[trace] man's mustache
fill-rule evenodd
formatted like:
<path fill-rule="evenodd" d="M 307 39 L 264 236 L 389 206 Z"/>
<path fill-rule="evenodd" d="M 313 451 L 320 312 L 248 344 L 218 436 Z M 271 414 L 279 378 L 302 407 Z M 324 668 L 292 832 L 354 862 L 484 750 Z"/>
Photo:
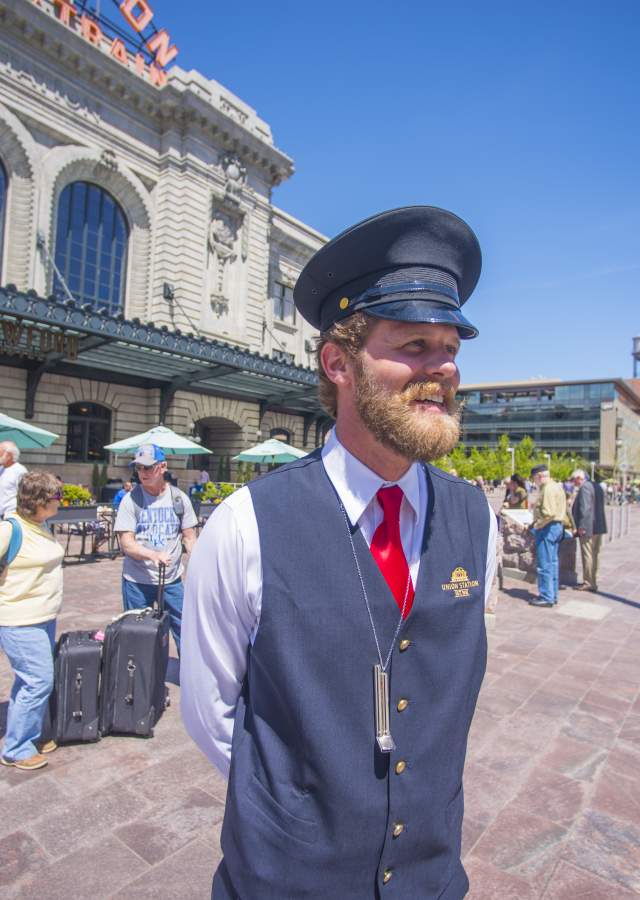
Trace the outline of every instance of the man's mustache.
<path fill-rule="evenodd" d="M 417 400 L 421 400 L 428 396 L 435 396 L 441 398 L 448 412 L 452 413 L 457 410 L 457 404 L 455 398 L 455 390 L 451 385 L 440 382 L 434 382 L 423 381 L 419 382 L 413 382 L 404 389 L 401 394 L 402 399 L 408 403 Z"/>

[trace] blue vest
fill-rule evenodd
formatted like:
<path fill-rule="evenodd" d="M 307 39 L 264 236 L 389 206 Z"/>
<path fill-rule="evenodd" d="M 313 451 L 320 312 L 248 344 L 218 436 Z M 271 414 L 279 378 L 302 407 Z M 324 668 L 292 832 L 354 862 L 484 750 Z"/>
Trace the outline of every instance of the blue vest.
<path fill-rule="evenodd" d="M 402 626 L 391 661 L 391 731 L 398 749 L 382 755 L 375 742 L 372 670 L 378 656 L 339 500 L 317 452 L 249 485 L 259 529 L 263 575 L 262 613 L 235 719 L 226 811 L 222 831 L 223 862 L 214 879 L 214 900 L 373 900 L 378 897 L 408 900 L 461 900 L 469 885 L 459 857 L 463 808 L 462 778 L 468 733 L 485 667 L 484 589 L 489 521 L 487 504 L 481 491 L 435 468 L 427 467 L 429 504 L 413 610 Z M 400 617 L 396 604 L 357 526 L 352 534 L 384 658 Z"/>

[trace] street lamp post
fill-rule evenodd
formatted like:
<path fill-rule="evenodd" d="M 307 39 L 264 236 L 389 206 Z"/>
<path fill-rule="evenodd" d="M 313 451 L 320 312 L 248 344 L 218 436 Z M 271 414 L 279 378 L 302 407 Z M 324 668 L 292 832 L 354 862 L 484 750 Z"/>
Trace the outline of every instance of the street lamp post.
<path fill-rule="evenodd" d="M 547 452 L 543 454 L 547 461 L 547 465 L 550 472 L 551 469 L 551 454 Z"/>
<path fill-rule="evenodd" d="M 509 446 L 507 449 L 511 456 L 511 474 L 513 475 L 515 471 L 515 450 L 513 447 Z"/>

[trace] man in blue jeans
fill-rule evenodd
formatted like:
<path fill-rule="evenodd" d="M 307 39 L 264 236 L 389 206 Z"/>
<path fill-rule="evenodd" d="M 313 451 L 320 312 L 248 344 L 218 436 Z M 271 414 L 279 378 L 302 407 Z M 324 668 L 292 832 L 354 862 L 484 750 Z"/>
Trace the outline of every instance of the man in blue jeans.
<path fill-rule="evenodd" d="M 120 537 L 120 544 L 125 555 L 122 580 L 123 604 L 125 610 L 148 607 L 152 605 L 157 595 L 160 563 L 166 566 L 165 605 L 169 613 L 172 633 L 179 653 L 183 602 L 182 563 L 182 547 L 189 554 L 195 544 L 197 519 L 191 503 L 186 494 L 167 482 L 164 477 L 167 467 L 164 453 L 161 448 L 153 444 L 147 444 L 138 448 L 133 461 L 140 483 L 121 500 L 114 526 Z"/>
<path fill-rule="evenodd" d="M 536 550 L 538 585 L 538 596 L 529 601 L 531 605 L 541 607 L 551 607 L 557 604 L 559 575 L 559 545 L 563 537 L 565 520 L 567 513 L 566 496 L 562 485 L 552 479 L 547 465 L 543 464 L 532 468 L 531 474 L 539 490 L 539 498 L 533 512 L 534 518 L 532 529 L 536 544 Z"/>

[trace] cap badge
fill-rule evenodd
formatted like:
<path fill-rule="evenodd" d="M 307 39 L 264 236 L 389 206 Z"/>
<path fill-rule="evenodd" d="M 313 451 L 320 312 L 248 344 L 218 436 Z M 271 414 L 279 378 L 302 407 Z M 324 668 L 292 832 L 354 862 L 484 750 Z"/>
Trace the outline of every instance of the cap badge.
<path fill-rule="evenodd" d="M 342 310 L 346 310 L 349 305 L 350 300 L 346 297 L 342 297 L 339 302 L 339 308 Z"/>

